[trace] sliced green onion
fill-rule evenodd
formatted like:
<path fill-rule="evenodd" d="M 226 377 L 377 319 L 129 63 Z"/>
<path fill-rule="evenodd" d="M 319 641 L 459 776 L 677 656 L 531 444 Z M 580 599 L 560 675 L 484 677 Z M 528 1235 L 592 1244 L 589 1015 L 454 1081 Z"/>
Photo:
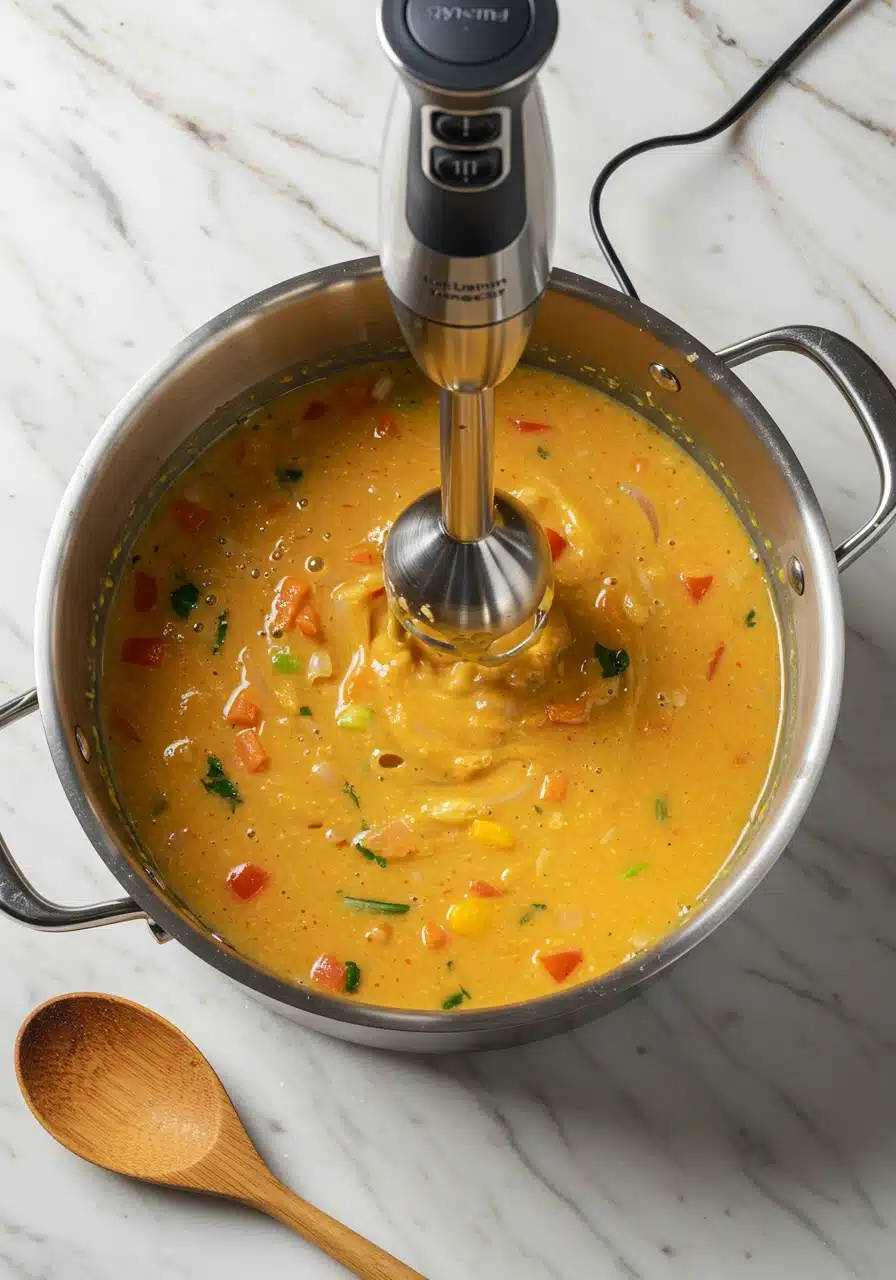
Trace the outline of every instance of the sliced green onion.
<path fill-rule="evenodd" d="M 641 862 L 634 865 L 621 874 L 623 879 L 631 879 L 636 877 L 647 868 L 648 864 L 647 862 Z"/>
<path fill-rule="evenodd" d="M 272 664 L 277 673 L 290 675 L 298 673 L 301 667 L 301 662 L 299 658 L 291 653 L 287 650 L 283 650 L 274 654 L 272 658 Z"/>
<path fill-rule="evenodd" d="M 342 900 L 343 904 L 350 910 L 375 914 L 405 914 L 411 909 L 409 904 L 349 896 L 343 895 Z"/>
<path fill-rule="evenodd" d="M 669 814 L 668 803 L 665 797 L 658 797 L 655 803 L 655 812 L 657 821 L 664 822 L 668 819 Z"/>
<path fill-rule="evenodd" d="M 365 859 L 376 862 L 380 867 L 384 868 L 388 866 L 388 861 L 383 857 L 367 847 L 357 840 L 353 845 L 362 855 Z"/>

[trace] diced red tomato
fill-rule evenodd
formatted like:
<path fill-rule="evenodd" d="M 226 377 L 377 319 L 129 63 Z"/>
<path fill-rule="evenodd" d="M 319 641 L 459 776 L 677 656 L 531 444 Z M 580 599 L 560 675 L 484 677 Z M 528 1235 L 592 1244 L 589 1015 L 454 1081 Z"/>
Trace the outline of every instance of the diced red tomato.
<path fill-rule="evenodd" d="M 382 415 L 379 419 L 377 425 L 374 430 L 375 437 L 379 439 L 386 438 L 397 438 L 400 434 L 396 419 L 390 415 Z"/>
<path fill-rule="evenodd" d="M 255 728 L 260 724 L 262 716 L 261 708 L 248 698 L 245 691 L 240 691 L 232 701 L 227 712 L 227 720 L 231 723 L 238 726 Z"/>
<path fill-rule="evenodd" d="M 713 584 L 714 580 L 714 575 L 698 576 L 693 576 L 681 573 L 681 580 L 695 605 L 701 602 Z"/>
<path fill-rule="evenodd" d="M 130 741 L 138 744 L 142 742 L 142 735 L 137 727 L 130 718 L 126 716 L 118 709 L 114 709 L 111 714 L 111 724 L 113 728 Z"/>
<path fill-rule="evenodd" d="M 568 792 L 569 784 L 568 776 L 563 773 L 547 774 L 543 781 L 540 793 L 540 799 L 552 803 L 560 803 L 565 800 Z"/>
<path fill-rule="evenodd" d="M 261 771 L 267 768 L 270 762 L 270 758 L 255 728 L 248 728 L 241 731 L 235 736 L 234 749 L 238 760 L 248 772 L 253 773 Z"/>
<path fill-rule="evenodd" d="M 227 883 L 234 897 L 246 901 L 258 895 L 268 886 L 270 879 L 269 873 L 258 865 L 251 863 L 243 863 L 233 868 L 227 876 Z"/>
<path fill-rule="evenodd" d="M 311 639 L 323 639 L 323 629 L 319 613 L 311 601 L 306 601 L 297 614 L 297 624 L 302 634 Z"/>
<path fill-rule="evenodd" d="M 549 546 L 552 560 L 555 561 L 561 555 L 568 545 L 568 541 L 558 532 L 550 528 L 545 528 L 545 532 Z"/>
<path fill-rule="evenodd" d="M 271 618 L 271 625 L 274 630 L 285 631 L 294 630 L 297 624 L 300 610 L 312 590 L 310 583 L 295 577 L 285 577 L 278 587 L 274 599 Z"/>
<path fill-rule="evenodd" d="M 318 400 L 312 400 L 306 408 L 303 414 L 303 420 L 311 421 L 319 419 L 329 411 L 329 406 L 324 401 Z"/>
<path fill-rule="evenodd" d="M 725 644 L 721 643 L 717 648 L 713 654 L 707 670 L 707 680 L 710 681 L 713 679 L 717 672 L 725 651 Z"/>
<path fill-rule="evenodd" d="M 481 880 L 475 880 L 470 882 L 470 891 L 473 896 L 481 898 L 494 898 L 502 896 L 504 892 L 502 888 L 496 887 L 487 881 Z"/>
<path fill-rule="evenodd" d="M 375 563 L 376 557 L 375 553 L 371 547 L 367 545 L 361 545 L 349 551 L 347 559 L 352 563 L 363 565 L 370 565 Z"/>
<path fill-rule="evenodd" d="M 538 954 L 538 960 L 554 980 L 558 983 L 564 982 L 581 962 L 584 955 L 579 948 L 567 951 L 548 954 Z"/>
<path fill-rule="evenodd" d="M 185 532 L 192 535 L 198 534 L 205 525 L 213 516 L 212 509 L 182 497 L 173 501 L 170 506 L 172 514 Z"/>
<path fill-rule="evenodd" d="M 322 954 L 315 960 L 310 973 L 311 981 L 337 992 L 344 992 L 347 974 L 346 965 L 332 955 Z"/>
<path fill-rule="evenodd" d="M 366 384 L 347 383 L 340 388 L 338 394 L 345 407 L 351 411 L 356 412 L 373 403 L 369 388 Z"/>
<path fill-rule="evenodd" d="M 432 922 L 428 922 L 422 927 L 421 936 L 424 947 L 431 950 L 435 950 L 443 948 L 449 942 L 449 935 L 446 929 L 440 924 Z"/>
<path fill-rule="evenodd" d="M 575 726 L 585 724 L 589 717 L 589 708 L 586 702 L 549 704 L 547 708 L 548 721 L 552 724 L 558 725 Z"/>
<path fill-rule="evenodd" d="M 158 587 L 156 579 L 151 575 L 138 569 L 134 574 L 133 585 L 133 603 L 135 611 L 139 613 L 148 613 L 154 608 L 158 598 Z"/>
<path fill-rule="evenodd" d="M 123 641 L 120 660 L 124 663 L 154 668 L 159 667 L 169 654 L 171 647 L 170 641 L 161 638 L 145 637 L 129 637 Z"/>
<path fill-rule="evenodd" d="M 551 429 L 550 425 L 545 423 L 517 418 L 512 418 L 511 421 L 521 433 L 530 434 L 547 432 Z"/>

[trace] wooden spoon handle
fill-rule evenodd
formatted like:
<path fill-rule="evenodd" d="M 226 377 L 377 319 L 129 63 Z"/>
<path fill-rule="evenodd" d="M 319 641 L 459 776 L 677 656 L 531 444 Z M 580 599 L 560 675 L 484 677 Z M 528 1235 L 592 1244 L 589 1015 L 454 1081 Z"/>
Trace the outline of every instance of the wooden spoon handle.
<path fill-rule="evenodd" d="M 256 1191 L 253 1201 L 256 1207 L 295 1231 L 339 1262 L 361 1280 L 427 1280 L 423 1276 L 371 1242 L 307 1202 L 279 1182 L 273 1181 L 270 1185 Z"/>

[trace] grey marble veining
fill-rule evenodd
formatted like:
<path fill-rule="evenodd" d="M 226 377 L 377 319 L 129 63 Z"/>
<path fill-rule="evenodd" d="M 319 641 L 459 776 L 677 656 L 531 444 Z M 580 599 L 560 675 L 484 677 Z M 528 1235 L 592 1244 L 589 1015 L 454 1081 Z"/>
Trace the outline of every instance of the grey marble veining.
<path fill-rule="evenodd" d="M 742 911 L 666 978 L 613 1017 L 561 1039 L 498 1054 L 431 1061 L 394 1057 L 317 1038 L 263 1011 L 177 946 L 158 948 L 142 924 L 77 936 L 41 937 L 0 924 L 0 1276 L 36 1280 L 98 1280 L 343 1274 L 284 1231 L 244 1211 L 129 1184 L 79 1163 L 45 1137 L 20 1102 L 10 1060 L 15 1030 L 34 1003 L 66 989 L 106 989 L 146 1002 L 185 1028 L 216 1065 L 274 1170 L 298 1190 L 436 1280 L 600 1280 L 625 1276 L 654 1280 L 889 1280 L 896 1272 L 896 643 L 896 537 L 870 554 L 844 578 L 849 630 L 844 704 L 836 744 L 813 806 L 792 847 Z M 65 482 L 100 421 L 135 378 L 185 332 L 240 297 L 291 274 L 374 249 L 378 142 L 391 80 L 374 38 L 372 0 L 211 0 L 173 7 L 137 0 L 0 0 L 0 546 L 0 692 L 11 695 L 31 683 L 32 604 L 43 542 Z M 896 270 L 891 242 L 896 206 L 896 16 L 891 2 L 858 3 L 737 134 L 698 150 L 647 157 L 617 175 L 606 195 L 606 221 L 645 299 L 715 346 L 770 325 L 804 320 L 840 329 L 896 376 Z M 608 279 L 588 230 L 586 195 L 598 166 L 621 145 L 657 131 L 698 126 L 720 112 L 816 11 L 811 1 L 562 0 L 563 34 L 543 80 L 557 145 L 560 206 L 557 264 Z M 0 825 L 27 871 L 50 897 L 79 902 L 115 891 L 64 802 L 37 724 L 26 721 L 0 736 Z M 816 372 L 780 355 L 744 371 L 802 456 L 837 538 L 861 524 L 874 502 L 875 476 L 853 420 Z"/>

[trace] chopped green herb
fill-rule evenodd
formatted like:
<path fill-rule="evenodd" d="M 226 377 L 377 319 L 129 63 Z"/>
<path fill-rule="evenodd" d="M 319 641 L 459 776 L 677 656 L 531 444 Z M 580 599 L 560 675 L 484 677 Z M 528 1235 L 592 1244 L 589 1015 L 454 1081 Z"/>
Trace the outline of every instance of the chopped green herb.
<path fill-rule="evenodd" d="M 375 914 L 404 914 L 410 911 L 410 904 L 356 897 L 344 895 L 342 899 L 343 904 L 350 910 Z"/>
<path fill-rule="evenodd" d="M 217 618 L 214 643 L 213 646 L 213 654 L 218 654 L 221 650 L 226 639 L 229 623 L 229 610 L 224 610 Z"/>
<path fill-rule="evenodd" d="M 167 798 L 163 793 L 159 793 L 154 799 L 150 811 L 150 818 L 156 819 L 169 809 L 169 802 Z"/>
<path fill-rule="evenodd" d="M 536 813 L 540 814 L 539 815 L 543 814 L 544 811 L 542 807 L 538 805 L 535 805 L 534 808 Z"/>
<path fill-rule="evenodd" d="M 454 960 L 448 960 L 446 966 L 447 970 L 449 971 L 453 970 L 454 966 Z"/>
<path fill-rule="evenodd" d="M 276 474 L 279 484 L 285 487 L 299 483 L 303 478 L 304 473 L 302 469 L 290 467 L 277 468 Z"/>
<path fill-rule="evenodd" d="M 142 557 L 140 554 L 136 554 L 131 557 L 131 564 L 135 565 L 141 561 Z"/>
<path fill-rule="evenodd" d="M 345 961 L 345 968 L 346 973 L 345 980 L 344 989 L 346 993 L 353 994 L 359 989 L 361 978 L 361 971 L 359 966 L 354 961 Z"/>
<path fill-rule="evenodd" d="M 171 591 L 170 598 L 172 609 L 180 618 L 187 619 L 199 601 L 199 588 L 191 583 L 185 583 Z"/>
<path fill-rule="evenodd" d="M 343 793 L 349 797 L 358 809 L 360 809 L 360 800 L 354 788 L 350 782 L 346 781 L 343 787 Z"/>
<path fill-rule="evenodd" d="M 463 1001 L 472 999 L 470 994 L 463 986 L 457 991 L 443 1001 L 441 1006 L 443 1010 L 451 1010 L 457 1008 Z"/>
<path fill-rule="evenodd" d="M 549 451 L 543 446 L 539 445 L 536 450 L 539 457 L 545 460 L 549 459 L 551 455 Z"/>
<path fill-rule="evenodd" d="M 547 909 L 546 904 L 538 903 L 533 903 L 523 914 L 519 920 L 519 924 L 524 925 L 531 922 L 538 911 L 543 911 Z"/>
<path fill-rule="evenodd" d="M 655 803 L 655 812 L 657 821 L 664 822 L 668 819 L 669 814 L 668 803 L 665 797 L 658 797 Z"/>
<path fill-rule="evenodd" d="M 207 777 L 201 781 L 206 791 L 218 796 L 228 802 L 233 813 L 238 804 L 242 803 L 242 798 L 235 783 L 227 777 L 221 759 L 214 755 L 209 755 Z"/>
<path fill-rule="evenodd" d="M 624 649 L 611 649 L 596 641 L 594 648 L 594 656 L 600 665 L 603 679 L 614 678 L 622 674 L 630 666 L 630 658 L 628 652 Z"/>
<path fill-rule="evenodd" d="M 365 859 L 376 862 L 377 865 L 384 868 L 388 866 L 388 861 L 383 857 L 375 853 L 375 852 L 359 842 L 355 842 L 355 847 L 362 855 Z"/>
<path fill-rule="evenodd" d="M 274 654 L 272 658 L 272 664 L 275 670 L 281 674 L 295 674 L 299 672 L 301 665 L 300 659 L 285 649 Z"/>
<path fill-rule="evenodd" d="M 627 879 L 631 879 L 637 876 L 647 868 L 648 864 L 647 862 L 641 862 L 636 864 L 635 864 L 623 873 L 622 874 L 622 878 Z"/>
<path fill-rule="evenodd" d="M 756 624 L 757 614 L 755 609 L 751 609 L 747 614 L 745 620 L 745 624 L 747 628 L 754 628 Z"/>
<path fill-rule="evenodd" d="M 302 705 L 299 709 L 299 715 L 303 717 L 311 717 L 313 713 L 311 708 L 306 705 Z"/>

